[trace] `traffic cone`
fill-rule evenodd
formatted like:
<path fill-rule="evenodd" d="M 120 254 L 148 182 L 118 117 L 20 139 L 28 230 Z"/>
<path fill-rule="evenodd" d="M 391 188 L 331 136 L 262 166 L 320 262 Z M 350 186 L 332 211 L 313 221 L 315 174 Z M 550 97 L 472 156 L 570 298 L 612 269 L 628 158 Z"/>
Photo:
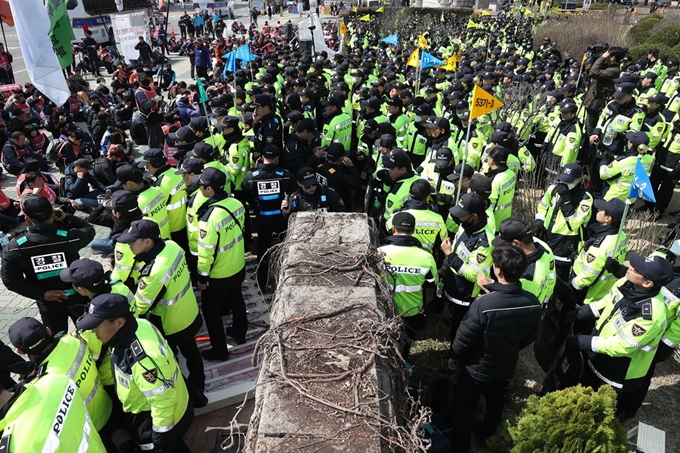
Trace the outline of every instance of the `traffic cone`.
<path fill-rule="evenodd" d="M 171 36 L 174 37 L 175 37 L 175 31 L 173 26 L 171 29 Z"/>

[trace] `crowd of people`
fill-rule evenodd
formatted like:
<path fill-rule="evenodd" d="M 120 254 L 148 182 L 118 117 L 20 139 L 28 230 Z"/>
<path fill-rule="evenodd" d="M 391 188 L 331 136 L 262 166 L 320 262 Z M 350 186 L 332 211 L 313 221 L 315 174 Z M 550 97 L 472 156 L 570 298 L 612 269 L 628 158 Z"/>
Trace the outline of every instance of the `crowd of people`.
<path fill-rule="evenodd" d="M 247 251 L 252 249 L 260 262 L 255 278 L 263 295 L 274 290 L 267 264 L 267 249 L 285 234 L 289 216 L 298 211 L 367 212 L 381 233 L 385 280 L 393 290 L 396 312 L 405 320 L 404 344 L 417 337 L 428 316 L 440 316 L 447 307 L 451 346 L 447 365 L 459 373 L 453 404 L 453 451 L 469 452 L 473 432 L 483 445 L 501 422 L 506 391 L 522 349 L 534 342 L 544 310 L 567 293 L 579 303 L 562 313 L 560 322 L 575 328 L 565 347 L 585 354 L 583 385 L 611 385 L 618 394 L 617 415 L 621 421 L 633 417 L 644 399 L 657 363 L 670 357 L 680 341 L 679 240 L 645 257 L 628 252 L 626 233 L 620 229 L 637 161 L 650 176 L 657 202 L 641 205 L 658 219 L 667 212 L 680 172 L 679 65 L 652 48 L 644 60 L 632 61 L 626 48 L 592 45 L 585 61 L 564 59 L 557 42 L 531 34 L 534 19 L 503 14 L 470 28 L 466 18 L 412 14 L 398 29 L 399 45 L 386 44 L 380 22 L 347 17 L 346 53 L 303 51 L 278 33 L 251 35 L 250 50 L 256 55 L 232 73 L 221 71 L 221 56 L 245 43 L 235 36 L 217 39 L 215 52 L 188 31 L 202 25 L 185 21 L 192 80 L 180 80 L 169 64 L 157 71 L 122 64 L 92 87 L 77 69 L 67 79 L 73 94 L 63 106 L 56 106 L 29 83 L 5 100 L 0 130 L 3 169 L 16 177 L 17 200 L 1 195 L 0 227 L 13 236 L 3 248 L 1 276 L 7 290 L 35 301 L 42 319 L 24 318 L 11 325 L 8 338 L 21 357 L 2 344 L 2 444 L 12 452 L 38 451 L 57 442 L 61 451 L 117 451 L 111 433 L 124 427 L 132 438 L 122 451 L 190 451 L 182 439 L 193 419 L 193 408 L 206 406 L 204 361 L 227 361 L 229 345 L 246 343 L 248 324 L 242 291 Z M 519 184 L 540 180 L 542 194 L 529 223 L 512 216 Z M 414 68 L 409 58 L 419 45 L 443 60 L 456 55 L 456 68 Z M 505 108 L 471 118 L 474 87 L 504 101 Z M 481 393 L 487 394 L 485 421 L 473 430 L 474 413 Z M 211 347 L 200 352 L 193 338 L 205 322 Z M 79 255 L 87 247 L 110 258 L 110 267 Z M 108 237 L 96 239 L 93 224 L 109 229 Z M 174 355 L 184 356 L 188 373 L 184 377 Z M 225 329 L 222 317 L 229 315 L 233 323 Z M 68 334 L 69 318 L 78 329 Z M 135 146 L 148 145 L 140 156 Z"/>

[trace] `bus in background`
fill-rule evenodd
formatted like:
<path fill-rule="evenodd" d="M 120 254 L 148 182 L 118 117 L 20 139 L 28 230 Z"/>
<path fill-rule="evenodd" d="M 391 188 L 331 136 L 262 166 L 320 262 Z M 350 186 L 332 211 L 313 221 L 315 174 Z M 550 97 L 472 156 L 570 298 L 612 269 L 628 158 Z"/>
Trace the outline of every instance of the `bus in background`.
<path fill-rule="evenodd" d="M 111 14 L 125 13 L 137 10 L 151 8 L 151 0 L 117 0 L 124 5 L 120 12 L 116 5 L 116 0 L 67 0 L 67 11 L 72 24 L 75 37 L 75 42 L 81 42 L 87 30 L 92 31 L 92 37 L 100 44 L 110 44 L 114 42 L 113 28 L 111 22 Z"/>

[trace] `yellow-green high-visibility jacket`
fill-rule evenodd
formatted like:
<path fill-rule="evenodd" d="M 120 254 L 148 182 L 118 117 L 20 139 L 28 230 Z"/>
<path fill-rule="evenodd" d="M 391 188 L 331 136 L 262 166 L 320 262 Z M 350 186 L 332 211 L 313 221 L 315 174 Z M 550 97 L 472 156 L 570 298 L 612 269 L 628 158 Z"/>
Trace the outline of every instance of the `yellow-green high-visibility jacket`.
<path fill-rule="evenodd" d="M 250 170 L 251 143 L 244 137 L 238 142 L 229 144 L 227 149 L 225 149 L 225 158 L 227 163 L 226 167 L 231 175 L 234 182 L 234 190 L 241 190 L 241 184 L 244 177 Z"/>
<path fill-rule="evenodd" d="M 501 167 L 487 174 L 492 180 L 492 191 L 489 199 L 494 211 L 496 224 L 493 229 L 498 230 L 502 221 L 512 216 L 512 203 L 515 195 L 516 179 L 515 173 L 510 169 Z"/>
<path fill-rule="evenodd" d="M 409 196 L 410 187 L 414 181 L 420 179 L 419 175 L 410 172 L 400 179 L 392 184 L 386 197 L 383 217 L 386 222 L 391 217 L 394 212 L 402 208 Z"/>
<path fill-rule="evenodd" d="M 346 153 L 350 152 L 352 137 L 352 117 L 345 113 L 340 113 L 332 118 L 329 122 L 324 125 L 321 140 L 322 146 L 326 147 L 333 143 L 342 143 Z"/>
<path fill-rule="evenodd" d="M 183 229 L 186 227 L 186 204 L 187 200 L 186 189 L 186 184 L 182 176 L 175 174 L 175 168 L 169 168 L 158 175 L 155 185 L 166 197 L 166 208 L 170 233 L 174 233 Z"/>
<path fill-rule="evenodd" d="M 166 203 L 166 196 L 157 187 L 148 187 L 138 193 L 138 206 L 145 217 L 159 224 L 162 239 L 170 239 L 170 231 L 168 215 Z"/>
<path fill-rule="evenodd" d="M 601 165 L 599 171 L 601 179 L 609 186 L 603 197 L 606 200 L 617 198 L 625 202 L 630 192 L 630 188 L 632 183 L 638 158 L 640 158 L 643 166 L 648 175 L 651 173 L 651 168 L 654 161 L 653 155 L 645 154 L 640 156 L 637 154 L 625 156 L 623 158 L 614 160 L 607 165 Z M 630 203 L 634 203 L 638 198 L 633 198 Z"/>
<path fill-rule="evenodd" d="M 111 360 L 116 384 L 116 392 L 124 412 L 135 414 L 150 411 L 152 420 L 152 431 L 159 433 L 169 432 L 179 422 L 187 410 L 189 397 L 185 382 L 178 364 L 172 351 L 158 329 L 147 320 L 133 318 L 126 322 L 137 323 L 134 337 L 129 344 L 114 347 Z"/>
<path fill-rule="evenodd" d="M 232 276 L 242 270 L 245 265 L 245 253 L 243 231 L 245 216 L 245 209 L 242 203 L 234 198 L 226 197 L 220 200 L 208 200 L 209 205 L 202 207 L 199 222 L 198 255 L 198 265 L 197 269 L 199 281 L 205 281 L 209 278 L 221 279 Z"/>
<path fill-rule="evenodd" d="M 666 306 L 667 318 L 667 326 L 661 341 L 663 341 L 669 348 L 677 348 L 680 343 L 680 278 L 677 278 L 662 288 L 660 293 Z"/>
<path fill-rule="evenodd" d="M 574 262 L 571 277 L 571 284 L 574 289 L 579 290 L 587 289 L 584 300 L 586 304 L 599 300 L 606 295 L 616 282 L 615 277 L 603 268 L 608 257 L 616 259 L 622 265 L 627 251 L 627 236 L 622 231 L 617 250 L 615 250 L 618 229 L 610 225 L 607 230 L 592 237 L 585 242 Z"/>
<path fill-rule="evenodd" d="M 140 316 L 148 312 L 160 317 L 165 335 L 171 335 L 181 331 L 190 326 L 198 314 L 198 304 L 192 288 L 190 274 L 182 248 L 173 241 L 169 240 L 160 244 L 164 247 L 151 262 L 145 264 L 141 271 L 137 289 L 134 296 L 136 310 L 136 314 Z"/>
<path fill-rule="evenodd" d="M 448 235 L 446 225 L 440 214 L 429 209 L 429 204 L 425 202 L 421 202 L 414 200 L 407 200 L 402 210 L 411 214 L 415 217 L 416 221 L 415 231 L 413 237 L 419 241 L 423 248 L 432 253 L 433 248 L 438 238 L 440 243 L 444 241 Z M 393 216 L 387 220 L 386 229 L 391 232 Z"/>
<path fill-rule="evenodd" d="M 43 373 L 32 380 L 15 393 L 15 399 L 0 421 L 0 429 L 2 433 L 0 440 L 0 446 L 5 446 L 2 452 L 13 453 L 54 452 L 65 453 L 70 452 L 107 453 L 105 448 L 97 431 L 93 425 L 90 416 L 74 381 L 62 374 L 54 373 Z"/>
<path fill-rule="evenodd" d="M 535 295 L 542 305 L 552 296 L 556 281 L 555 264 L 555 258 L 549 246 L 538 238 L 534 238 L 536 249 L 533 253 L 527 256 L 529 262 L 529 266 L 520 280 L 523 289 Z"/>
<path fill-rule="evenodd" d="M 111 275 L 112 280 L 118 280 L 127 284 L 137 284 L 139 277 L 139 273 L 143 267 L 144 263 L 140 261 L 136 261 L 135 256 L 130 248 L 128 244 L 116 242 L 114 248 L 114 266 Z"/>
<path fill-rule="evenodd" d="M 198 226 L 199 220 L 197 212 L 200 208 L 208 199 L 208 197 L 204 196 L 199 189 L 195 191 L 193 195 L 189 199 L 187 206 L 187 233 L 189 248 L 189 253 L 198 256 L 198 244 L 199 230 Z"/>

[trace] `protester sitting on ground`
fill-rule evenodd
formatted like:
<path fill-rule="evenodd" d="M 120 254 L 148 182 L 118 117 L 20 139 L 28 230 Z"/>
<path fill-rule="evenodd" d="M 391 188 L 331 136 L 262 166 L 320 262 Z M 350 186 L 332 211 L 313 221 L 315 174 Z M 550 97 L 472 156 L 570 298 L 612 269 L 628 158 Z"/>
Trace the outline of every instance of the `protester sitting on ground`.
<path fill-rule="evenodd" d="M 128 229 L 133 221 L 141 219 L 143 215 L 137 204 L 137 195 L 126 190 L 120 190 L 113 193 L 111 198 L 95 208 L 87 219 L 90 223 L 110 228 L 111 232 L 107 238 L 96 238 L 88 246 L 94 250 L 106 254 L 112 253 L 114 249 L 114 240 Z"/>
<path fill-rule="evenodd" d="M 77 209 L 90 209 L 98 206 L 98 202 L 97 197 L 107 191 L 106 187 L 89 172 L 91 164 L 89 160 L 84 158 L 79 158 L 70 165 L 66 167 L 64 173 L 63 194 L 70 199 L 74 200 L 77 205 Z"/>
<path fill-rule="evenodd" d="M 25 181 L 26 187 L 21 194 L 20 201 L 23 211 L 23 202 L 29 197 L 33 195 L 39 195 L 48 199 L 54 208 L 55 205 L 63 205 L 69 207 L 63 211 L 78 210 L 78 204 L 73 200 L 66 197 L 61 197 L 46 184 L 45 178 L 41 173 L 35 172 L 30 172 L 25 175 Z"/>
<path fill-rule="evenodd" d="M 0 179 L 0 231 L 7 233 L 13 228 L 17 226 L 22 222 L 23 218 L 21 211 L 20 202 L 10 199 L 2 190 L 4 184 L 4 180 Z"/>
<path fill-rule="evenodd" d="M 6 142 L 2 152 L 2 163 L 6 170 L 11 174 L 17 176 L 24 169 L 26 158 L 32 158 L 39 162 L 42 171 L 47 171 L 48 167 L 47 162 L 43 159 L 34 151 L 30 147 L 25 135 L 22 131 L 16 131 L 11 134 L 10 139 Z"/>
<path fill-rule="evenodd" d="M 117 181 L 116 173 L 116 169 L 120 166 L 130 161 L 124 150 L 123 145 L 119 144 L 109 150 L 109 151 L 105 157 L 103 156 L 94 161 L 92 165 L 92 172 L 94 177 L 103 185 L 108 189 L 113 189 L 113 187 Z"/>
<path fill-rule="evenodd" d="M 24 167 L 20 175 L 18 175 L 15 188 L 16 190 L 17 197 L 21 197 L 28 184 L 25 181 L 26 174 L 33 172 L 42 174 L 47 186 L 56 193 L 58 191 L 59 183 L 58 177 L 53 173 L 45 171 L 41 171 L 42 162 L 33 158 L 26 158 L 24 162 Z"/>

